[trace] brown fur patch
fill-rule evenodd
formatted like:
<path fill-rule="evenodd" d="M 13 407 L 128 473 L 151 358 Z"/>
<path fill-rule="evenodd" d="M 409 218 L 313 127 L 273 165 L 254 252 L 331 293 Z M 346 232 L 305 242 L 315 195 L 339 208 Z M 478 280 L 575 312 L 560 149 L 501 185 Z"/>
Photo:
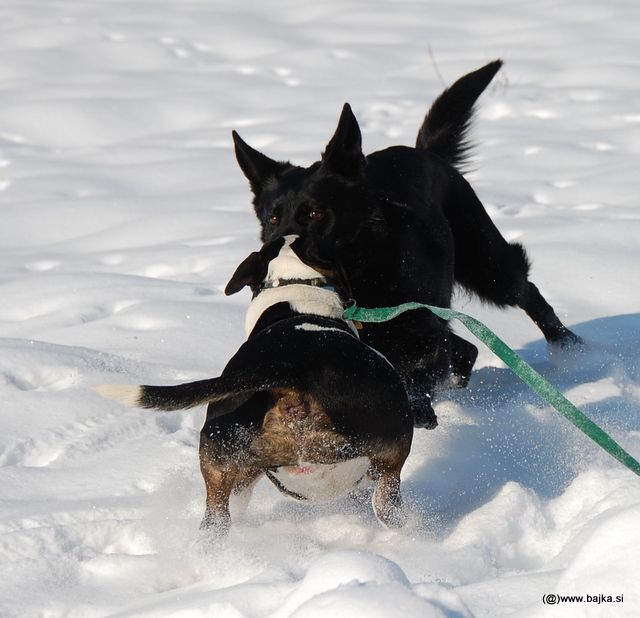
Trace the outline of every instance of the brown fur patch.
<path fill-rule="evenodd" d="M 339 459 L 339 453 L 349 445 L 348 440 L 334 429 L 330 418 L 322 407 L 308 395 L 287 389 L 278 389 L 275 393 L 277 397 L 275 404 L 266 414 L 259 436 L 253 441 L 251 450 L 266 467 L 295 465 L 302 461 L 317 463 L 332 463 Z"/>

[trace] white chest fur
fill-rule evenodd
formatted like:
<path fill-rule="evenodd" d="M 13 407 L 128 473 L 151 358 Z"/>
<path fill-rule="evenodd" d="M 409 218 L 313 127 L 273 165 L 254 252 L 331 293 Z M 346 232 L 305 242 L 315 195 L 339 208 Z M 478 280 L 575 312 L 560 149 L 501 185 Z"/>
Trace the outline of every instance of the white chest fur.
<path fill-rule="evenodd" d="M 309 464 L 303 463 L 298 467 L 281 467 L 272 473 L 279 483 L 288 491 L 312 501 L 320 501 L 336 499 L 345 495 L 356 486 L 361 479 L 366 475 L 370 462 L 367 457 L 360 457 L 348 461 L 331 464 Z"/>

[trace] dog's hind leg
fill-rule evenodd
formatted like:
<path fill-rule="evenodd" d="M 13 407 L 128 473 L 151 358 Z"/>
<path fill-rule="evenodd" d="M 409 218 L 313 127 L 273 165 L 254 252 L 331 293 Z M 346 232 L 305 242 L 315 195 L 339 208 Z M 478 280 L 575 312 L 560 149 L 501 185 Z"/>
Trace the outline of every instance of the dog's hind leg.
<path fill-rule="evenodd" d="M 218 423 L 206 424 L 201 432 L 199 453 L 200 467 L 206 490 L 206 504 L 205 513 L 201 523 L 201 529 L 211 530 L 221 535 L 226 534 L 231 524 L 229 505 L 230 498 L 233 493 L 239 493 L 250 488 L 261 473 L 261 469 L 251 459 L 248 452 L 251 430 L 231 423 L 225 424 L 227 417 Z"/>
<path fill-rule="evenodd" d="M 461 175 L 453 180 L 445 204 L 444 211 L 454 236 L 455 252 L 455 278 L 458 283 L 484 300 L 500 306 L 517 306 L 523 309 L 540 329 L 548 343 L 567 345 L 581 342 L 580 338 L 562 324 L 552 308 L 529 278 L 529 260 L 523 247 L 517 243 L 508 243 L 493 223 L 474 191 Z"/>
<path fill-rule="evenodd" d="M 406 522 L 406 514 L 403 509 L 402 501 L 400 491 L 400 479 L 398 475 L 387 472 L 380 475 L 376 483 L 375 489 L 372 498 L 372 502 L 375 514 L 378 520 L 386 526 L 396 528 L 403 526 Z"/>
<path fill-rule="evenodd" d="M 200 461 L 200 466 L 206 489 L 206 509 L 200 527 L 204 530 L 210 530 L 222 536 L 228 532 L 231 522 L 229 507 L 229 499 L 235 483 L 238 471 L 236 466 L 222 466 L 216 462 L 201 456 Z"/>
<path fill-rule="evenodd" d="M 265 392 L 259 392 L 240 404 L 235 410 L 222 409 L 223 414 L 219 415 L 218 405 L 210 405 L 207 411 L 207 419 L 200 433 L 200 447 L 199 452 L 200 466 L 206 489 L 206 507 L 201 528 L 213 530 L 220 534 L 225 534 L 228 530 L 231 522 L 229 503 L 231 494 L 249 490 L 263 469 L 251 452 L 251 444 L 261 424 L 270 401 L 270 395 Z"/>
<path fill-rule="evenodd" d="M 206 489 L 206 509 L 200 527 L 201 529 L 214 531 L 216 534 L 223 535 L 228 532 L 231 522 L 229 503 L 231 494 L 249 490 L 247 502 L 250 497 L 250 490 L 260 474 L 260 470 L 240 466 L 235 462 L 227 462 L 222 465 L 206 457 L 201 457 L 200 466 Z"/>
<path fill-rule="evenodd" d="M 528 281 L 524 297 L 517 303 L 536 324 L 543 333 L 548 343 L 563 346 L 582 343 L 582 339 L 562 324 L 552 308 L 546 301 L 537 288 L 532 282 Z"/>
<path fill-rule="evenodd" d="M 375 486 L 372 498 L 372 505 L 377 519 L 386 526 L 396 528 L 403 526 L 407 518 L 403 506 L 400 490 L 400 473 L 406 457 L 399 448 L 397 452 L 371 457 L 370 475 L 374 480 Z"/>

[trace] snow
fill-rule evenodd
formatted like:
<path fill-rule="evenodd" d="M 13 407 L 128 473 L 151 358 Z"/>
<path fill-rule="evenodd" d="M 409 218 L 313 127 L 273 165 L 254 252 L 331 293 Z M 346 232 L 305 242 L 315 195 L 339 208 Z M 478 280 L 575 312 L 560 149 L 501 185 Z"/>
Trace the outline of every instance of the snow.
<path fill-rule="evenodd" d="M 635 0 L 516 2 L 465 0 L 325 0 L 316 3 L 140 0 L 8 0 L 0 8 L 0 425 L 0 615 L 4 617 L 185 616 L 308 618 L 317 616 L 432 617 L 635 616 L 639 602 L 640 481 L 537 398 L 483 347 L 468 390 L 441 392 L 436 407 L 441 425 L 433 432 L 418 431 L 402 478 L 411 521 L 400 531 L 379 526 L 368 505 L 346 500 L 313 506 L 290 501 L 264 480 L 225 540 L 208 538 L 197 530 L 205 499 L 196 453 L 203 411 L 161 414 L 129 409 L 101 398 L 90 387 L 103 383 L 170 383 L 215 376 L 241 343 L 249 292 L 226 298 L 221 292 L 237 264 L 260 245 L 247 184 L 233 158 L 230 130 L 275 158 L 307 164 L 316 160 L 334 130 L 342 103 L 350 101 L 359 120 L 367 152 L 396 143 L 412 144 L 426 108 L 446 83 L 498 56 L 507 63 L 480 101 L 473 136 L 477 146 L 469 178 L 505 237 L 525 243 L 533 260 L 532 277 L 565 322 L 590 343 L 587 353 L 549 356 L 538 329 L 518 310 L 498 311 L 459 294 L 454 305 L 485 322 L 635 456 L 640 458 L 640 326 L 638 164 L 640 150 L 639 13 Z M 541 602 L 546 593 L 624 595 L 622 604 L 564 603 L 553 609 Z"/>

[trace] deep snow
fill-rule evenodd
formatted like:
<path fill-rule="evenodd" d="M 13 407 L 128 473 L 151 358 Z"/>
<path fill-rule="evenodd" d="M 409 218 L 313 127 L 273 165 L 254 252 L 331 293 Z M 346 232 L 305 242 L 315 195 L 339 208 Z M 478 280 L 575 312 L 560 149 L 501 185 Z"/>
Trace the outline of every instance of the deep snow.
<path fill-rule="evenodd" d="M 521 2 L 350 0 L 239 2 L 203 0 L 5 0 L 0 7 L 0 542 L 0 617 L 59 616 L 381 617 L 634 616 L 640 603 L 640 480 L 602 452 L 540 400 L 484 348 L 468 390 L 442 393 L 437 406 L 441 426 L 434 432 L 418 431 L 403 480 L 412 518 L 400 532 L 381 529 L 368 508 L 345 501 L 315 506 L 292 503 L 261 481 L 246 514 L 224 542 L 203 538 L 198 531 L 204 493 L 198 469 L 197 442 L 203 411 L 161 414 L 131 410 L 101 399 L 89 387 L 102 382 L 172 382 L 216 375 L 242 340 L 247 294 L 226 299 L 221 291 L 234 268 L 259 242 L 247 184 L 234 162 L 230 129 L 272 156 L 307 164 L 315 160 L 333 131 L 342 102 L 349 101 L 361 122 L 367 152 L 396 143 L 412 144 L 424 113 L 444 84 L 498 56 L 506 65 L 482 99 L 475 125 L 476 157 L 469 177 L 505 237 L 525 242 L 533 261 L 532 278 L 568 324 L 589 342 L 588 353 L 550 361 L 540 334 L 520 310 L 496 311 L 460 294 L 455 305 L 486 322 L 563 392 L 634 454 L 640 457 L 640 285 L 639 145 L 640 141 L 640 10 L 634 0 Z M 544 593 L 624 595 L 623 603 L 542 605 Z"/>

